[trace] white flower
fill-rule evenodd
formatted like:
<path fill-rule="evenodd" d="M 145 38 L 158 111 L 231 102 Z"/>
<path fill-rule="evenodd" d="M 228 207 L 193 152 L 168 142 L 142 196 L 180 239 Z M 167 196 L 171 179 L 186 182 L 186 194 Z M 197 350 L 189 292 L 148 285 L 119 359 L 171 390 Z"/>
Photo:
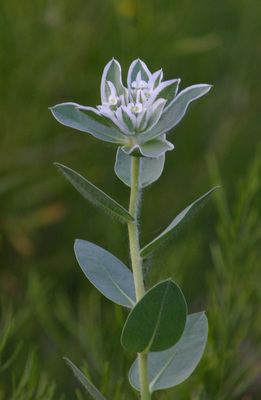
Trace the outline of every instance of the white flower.
<path fill-rule="evenodd" d="M 134 89 L 144 89 L 148 88 L 148 82 L 145 81 L 141 79 L 141 71 L 139 71 L 136 77 L 136 80 L 131 83 L 131 87 Z"/>
<path fill-rule="evenodd" d="M 128 88 L 123 87 L 121 79 L 121 69 L 119 63 L 115 60 L 113 60 L 105 67 L 102 79 L 101 92 L 102 105 L 97 107 L 101 115 L 111 120 L 125 135 L 132 136 L 137 136 L 137 133 L 145 132 L 155 126 L 160 118 L 164 108 L 169 99 L 165 98 L 171 93 L 172 98 L 175 98 L 179 83 L 178 79 L 167 81 L 162 83 L 163 74 L 161 70 L 153 74 L 148 69 L 146 65 L 140 60 L 136 60 L 131 64 L 128 75 Z M 170 150 L 174 145 L 168 144 Z M 166 91 L 161 98 L 162 90 Z"/>
<path fill-rule="evenodd" d="M 134 114 L 138 114 L 142 112 L 143 110 L 143 104 L 139 102 L 134 103 L 132 102 L 130 103 L 128 103 L 127 108 Z"/>
<path fill-rule="evenodd" d="M 54 115 L 62 124 L 90 133 L 100 139 L 120 145 L 125 154 L 155 158 L 174 148 L 173 144 L 166 140 L 166 133 L 174 127 L 184 116 L 189 104 L 205 94 L 210 90 L 211 86 L 206 84 L 194 85 L 187 88 L 177 95 L 180 79 L 175 79 L 163 81 L 163 73 L 161 69 L 152 74 L 144 62 L 139 59 L 132 62 L 129 69 L 127 79 L 127 87 L 123 86 L 121 75 L 121 65 L 113 58 L 106 66 L 103 72 L 101 83 L 101 104 L 97 108 L 81 106 L 75 103 L 64 103 L 51 108 Z"/>

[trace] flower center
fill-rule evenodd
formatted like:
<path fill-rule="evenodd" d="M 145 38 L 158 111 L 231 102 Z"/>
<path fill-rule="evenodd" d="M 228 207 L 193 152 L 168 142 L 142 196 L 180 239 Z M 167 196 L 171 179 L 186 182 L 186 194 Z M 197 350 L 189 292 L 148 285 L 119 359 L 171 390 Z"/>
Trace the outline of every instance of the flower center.
<path fill-rule="evenodd" d="M 133 81 L 132 84 L 132 88 L 135 89 L 144 89 L 148 87 L 148 85 L 146 81 L 142 80 L 136 80 L 138 81 Z"/>
<path fill-rule="evenodd" d="M 109 98 L 109 102 L 108 100 L 109 105 L 116 105 L 118 101 L 119 98 L 116 96 L 110 95 Z"/>
<path fill-rule="evenodd" d="M 133 104 L 135 103 L 130 103 L 129 102 L 128 107 L 132 113 L 137 114 L 142 112 L 142 103 L 138 102 L 137 103 Z"/>

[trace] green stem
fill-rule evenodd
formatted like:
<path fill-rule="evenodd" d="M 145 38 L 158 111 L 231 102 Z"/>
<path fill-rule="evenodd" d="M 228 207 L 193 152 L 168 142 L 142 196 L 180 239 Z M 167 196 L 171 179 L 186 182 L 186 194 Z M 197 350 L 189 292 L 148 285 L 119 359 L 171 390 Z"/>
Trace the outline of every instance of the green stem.
<path fill-rule="evenodd" d="M 135 218 L 135 222 L 129 222 L 128 226 L 130 249 L 131 260 L 135 286 L 136 296 L 136 300 L 137 302 L 144 296 L 145 292 L 143 277 L 142 264 L 142 260 L 139 254 L 140 248 L 139 244 L 138 219 L 139 186 L 140 157 L 132 157 L 131 185 L 131 189 L 129 211 L 131 215 Z M 149 391 L 148 372 L 148 355 L 143 353 L 138 353 L 139 359 L 140 382 L 141 400 L 150 400 L 151 396 Z"/>
<path fill-rule="evenodd" d="M 142 298 L 145 293 L 143 279 L 142 264 L 142 260 L 139 254 L 140 249 L 139 242 L 139 237 L 137 219 L 138 210 L 139 194 L 139 177 L 140 157 L 132 157 L 132 170 L 131 189 L 129 210 L 130 214 L 134 217 L 135 221 L 128 223 L 129 240 L 130 246 L 130 252 L 132 264 L 136 294 L 136 300 L 137 302 Z"/>

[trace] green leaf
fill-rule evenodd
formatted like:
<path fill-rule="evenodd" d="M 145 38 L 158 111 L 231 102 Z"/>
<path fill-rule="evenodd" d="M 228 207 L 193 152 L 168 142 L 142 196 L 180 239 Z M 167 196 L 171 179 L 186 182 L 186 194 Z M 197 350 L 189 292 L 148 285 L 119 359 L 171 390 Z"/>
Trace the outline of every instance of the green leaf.
<path fill-rule="evenodd" d="M 139 186 L 141 189 L 151 184 L 155 181 L 161 176 L 164 166 L 165 158 L 164 154 L 158 158 L 154 158 L 140 157 L 140 170 L 139 177 L 140 175 Z M 131 170 L 132 156 L 127 155 L 121 148 L 118 148 L 116 157 L 115 168 L 115 173 L 127 186 L 131 187 Z"/>
<path fill-rule="evenodd" d="M 122 149 L 126 154 L 134 156 L 153 158 L 158 158 L 163 155 L 167 151 L 171 150 L 175 147 L 174 146 L 173 144 L 166 140 L 159 139 L 155 139 L 144 143 L 145 144 L 138 144 L 133 146 L 127 145 L 123 146 Z"/>
<path fill-rule="evenodd" d="M 102 77 L 101 86 L 101 95 L 102 103 L 107 102 L 108 102 L 110 93 L 106 88 L 106 82 L 111 82 L 115 87 L 118 96 L 123 95 L 126 99 L 127 97 L 127 91 L 125 87 L 123 86 L 121 76 L 121 67 L 119 63 L 114 59 L 112 59 L 106 66 L 103 73 Z"/>
<path fill-rule="evenodd" d="M 141 152 L 145 157 L 150 157 L 154 158 L 155 157 L 157 158 L 164 154 L 165 154 L 166 151 L 169 151 L 174 149 L 174 145 L 168 141 L 159 139 L 155 139 L 147 142 L 146 142 L 140 146 Z"/>
<path fill-rule="evenodd" d="M 88 107 L 82 110 L 77 107 L 83 107 L 75 103 L 63 103 L 50 108 L 50 109 L 55 118 L 62 124 L 80 131 L 87 132 L 91 134 L 95 137 L 104 141 L 112 143 L 122 144 L 126 142 L 126 140 L 123 134 L 115 129 L 111 127 L 109 127 L 104 117 L 100 116 L 97 110 Z"/>
<path fill-rule="evenodd" d="M 204 206 L 209 199 L 213 193 L 219 186 L 213 188 L 201 197 L 194 202 L 180 213 L 164 231 L 157 237 L 143 248 L 140 252 L 140 256 L 144 258 L 154 251 L 157 248 L 165 241 L 183 227 L 186 222 L 198 211 Z"/>
<path fill-rule="evenodd" d="M 127 82 L 129 88 L 131 88 L 131 84 L 135 81 L 138 73 L 140 72 L 141 74 L 141 79 L 147 82 L 148 82 L 151 75 L 151 74 L 147 67 L 145 63 L 139 59 L 135 60 L 131 63 L 128 73 Z"/>
<path fill-rule="evenodd" d="M 83 374 L 68 358 L 63 358 L 65 359 L 67 364 L 71 367 L 75 375 L 85 388 L 90 394 L 94 399 L 99 400 L 106 400 L 106 399 L 94 385 L 86 378 Z"/>
<path fill-rule="evenodd" d="M 157 137 L 164 133 L 168 132 L 170 130 L 176 125 L 178 124 L 185 114 L 190 103 L 201 97 L 207 93 L 211 89 L 212 85 L 202 84 L 194 85 L 187 88 L 180 92 L 175 98 L 168 106 L 161 116 L 159 122 L 151 129 L 146 133 L 144 133 L 144 140 L 152 139 Z"/>
<path fill-rule="evenodd" d="M 106 194 L 86 179 L 76 172 L 69 168 L 59 163 L 54 163 L 58 168 L 65 176 L 78 191 L 87 199 L 93 203 L 98 206 L 102 206 L 105 210 L 111 212 L 123 221 L 134 221 L 134 218 L 129 214 L 127 210 Z"/>
<path fill-rule="evenodd" d="M 167 81 L 161 83 L 155 92 L 155 100 L 159 99 L 157 98 L 162 98 L 166 100 L 165 107 L 166 108 L 174 99 L 178 90 L 179 82 L 180 84 L 180 79 L 175 79 Z"/>
<path fill-rule="evenodd" d="M 187 306 L 183 294 L 177 284 L 170 279 L 159 283 L 149 290 L 135 306 L 130 313 L 127 319 L 123 329 L 121 340 L 122 345 L 129 351 L 138 352 L 159 351 L 164 350 L 172 346 L 178 341 L 182 334 L 186 323 L 187 313 Z"/>
<path fill-rule="evenodd" d="M 135 304 L 136 300 L 134 281 L 132 272 L 118 259 L 110 253 L 102 248 L 90 242 L 78 239 L 76 240 L 74 248 L 77 260 L 82 270 L 86 276 L 97 289 L 105 296 L 112 301 L 123 306 L 132 308 Z"/>
<path fill-rule="evenodd" d="M 207 340 L 208 330 L 208 323 L 204 312 L 188 315 L 186 326 L 183 334 L 178 342 L 174 346 L 167 350 L 160 352 L 152 352 L 148 354 L 148 364 L 149 386 L 151 393 L 156 390 L 169 388 L 178 385 L 187 379 L 195 369 L 199 362 L 203 354 Z M 136 359 L 130 370 L 129 377 L 130 383 L 135 389 L 140 390 L 139 370 L 138 359 Z"/>
<path fill-rule="evenodd" d="M 150 116 L 147 120 L 146 129 L 146 131 L 151 129 L 156 125 L 160 118 L 162 114 L 163 109 L 166 103 L 165 99 L 159 98 L 159 99 L 154 102 L 154 103 L 150 105 L 149 109 L 150 113 L 149 112 Z"/>

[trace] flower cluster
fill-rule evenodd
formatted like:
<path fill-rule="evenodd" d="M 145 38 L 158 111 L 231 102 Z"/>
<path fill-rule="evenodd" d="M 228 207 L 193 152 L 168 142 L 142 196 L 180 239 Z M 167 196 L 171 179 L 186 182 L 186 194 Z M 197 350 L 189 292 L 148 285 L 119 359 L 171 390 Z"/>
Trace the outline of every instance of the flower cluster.
<path fill-rule="evenodd" d="M 164 107 L 166 108 L 167 99 L 160 96 L 164 95 L 163 90 L 165 91 L 165 97 L 175 97 L 178 89 L 179 79 L 162 82 L 163 76 L 162 69 L 156 72 L 152 75 L 143 61 L 137 60 L 132 63 L 129 70 L 127 82 L 129 84 L 127 89 L 123 86 L 120 78 L 117 84 L 117 90 L 113 82 L 107 80 L 107 74 L 113 62 L 115 63 L 120 71 L 120 65 L 114 60 L 106 66 L 102 79 L 101 92 L 102 105 L 98 107 L 100 114 L 108 118 L 123 132 L 127 135 L 136 135 L 141 132 L 145 133 L 150 129 L 156 125 L 162 114 Z M 166 96 L 168 91 L 170 96 Z"/>
<path fill-rule="evenodd" d="M 82 106 L 75 103 L 64 103 L 52 108 L 52 112 L 58 121 L 68 126 L 90 133 L 99 139 L 118 144 L 126 154 L 153 158 L 157 158 L 166 152 L 174 148 L 173 144 L 166 140 L 166 133 L 176 125 L 184 115 L 190 102 L 202 96 L 210 90 L 211 86 L 204 84 L 190 86 L 177 95 L 180 79 L 175 79 L 164 81 L 162 69 L 152 74 L 144 62 L 139 59 L 132 62 L 129 69 L 127 79 L 127 88 L 122 84 L 121 65 L 113 58 L 106 66 L 102 75 L 101 88 L 101 104 L 97 108 Z"/>

